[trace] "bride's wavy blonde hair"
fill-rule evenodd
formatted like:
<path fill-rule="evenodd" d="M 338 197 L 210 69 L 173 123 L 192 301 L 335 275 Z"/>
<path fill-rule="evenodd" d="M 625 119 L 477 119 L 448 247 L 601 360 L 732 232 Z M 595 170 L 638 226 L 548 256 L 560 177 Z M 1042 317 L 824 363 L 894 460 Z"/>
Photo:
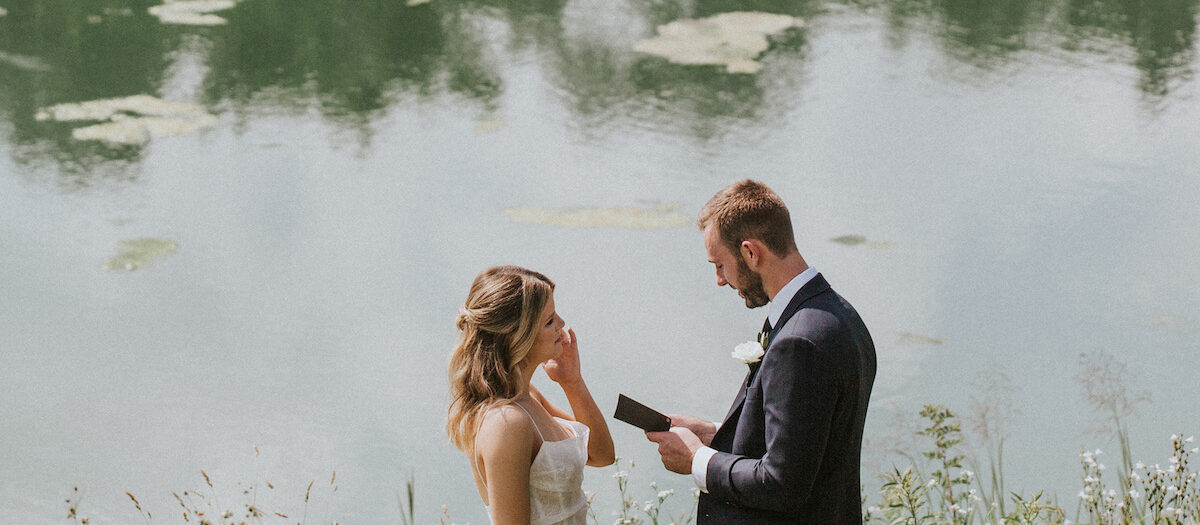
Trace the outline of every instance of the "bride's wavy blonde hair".
<path fill-rule="evenodd" d="M 488 409 L 507 402 L 524 392 L 527 386 L 523 380 L 521 364 L 534 345 L 540 326 L 540 315 L 551 298 L 555 284 L 544 275 L 518 266 L 500 266 L 487 269 L 476 277 L 456 320 L 460 338 L 452 353 L 448 368 L 451 399 L 446 430 L 452 442 L 463 451 L 473 442 L 479 419 Z"/>

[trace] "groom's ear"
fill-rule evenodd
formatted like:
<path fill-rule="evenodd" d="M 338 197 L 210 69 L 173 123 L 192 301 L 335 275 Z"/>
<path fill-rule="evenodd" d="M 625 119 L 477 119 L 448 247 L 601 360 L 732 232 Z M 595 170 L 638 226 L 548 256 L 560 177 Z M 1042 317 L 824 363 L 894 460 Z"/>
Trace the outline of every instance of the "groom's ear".
<path fill-rule="evenodd" d="M 761 244 L 751 240 L 744 240 L 739 246 L 739 250 L 742 257 L 746 262 L 747 266 L 752 270 L 756 270 L 761 264 L 761 258 L 763 253 Z"/>

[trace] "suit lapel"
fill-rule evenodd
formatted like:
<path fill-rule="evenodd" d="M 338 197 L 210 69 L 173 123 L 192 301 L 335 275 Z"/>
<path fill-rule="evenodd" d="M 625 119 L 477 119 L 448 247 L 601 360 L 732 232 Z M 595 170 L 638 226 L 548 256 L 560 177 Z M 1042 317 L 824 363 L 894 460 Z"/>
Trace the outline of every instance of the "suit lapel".
<path fill-rule="evenodd" d="M 797 312 L 806 301 L 819 294 L 831 288 L 819 272 L 795 294 L 778 321 L 771 329 L 766 350 L 768 352 L 782 326 Z M 718 430 L 718 434 L 729 427 L 731 422 L 735 421 L 738 416 L 745 401 L 747 390 L 754 379 L 762 361 L 752 364 L 731 407 Z M 714 437 L 714 443 L 718 439 Z"/>
<path fill-rule="evenodd" d="M 802 306 L 806 302 L 813 297 L 830 289 L 830 285 L 819 272 L 795 294 L 785 309 L 778 322 L 772 327 L 769 340 L 773 342 L 778 332 Z"/>

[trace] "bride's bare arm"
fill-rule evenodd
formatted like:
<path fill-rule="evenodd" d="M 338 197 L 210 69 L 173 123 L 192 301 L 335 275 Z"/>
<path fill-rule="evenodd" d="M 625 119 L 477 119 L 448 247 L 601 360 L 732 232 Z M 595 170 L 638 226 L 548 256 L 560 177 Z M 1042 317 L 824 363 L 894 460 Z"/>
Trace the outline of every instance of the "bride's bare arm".
<path fill-rule="evenodd" d="M 615 460 L 615 449 L 605 418 L 590 393 L 581 375 L 577 337 L 572 329 L 567 329 L 563 353 L 543 365 L 548 376 L 562 388 L 568 400 L 574 417 L 562 415 L 563 411 L 547 401 L 540 393 L 534 391 L 535 396 L 551 414 L 578 421 L 588 426 L 590 433 L 588 444 L 588 466 L 604 466 L 612 464 Z"/>
<path fill-rule="evenodd" d="M 481 476 L 485 481 L 490 518 L 493 525 L 528 525 L 530 521 L 530 468 L 538 438 L 530 418 L 518 407 L 507 405 L 491 410 L 485 415 L 475 442 L 475 452 L 480 460 L 479 467 Z"/>

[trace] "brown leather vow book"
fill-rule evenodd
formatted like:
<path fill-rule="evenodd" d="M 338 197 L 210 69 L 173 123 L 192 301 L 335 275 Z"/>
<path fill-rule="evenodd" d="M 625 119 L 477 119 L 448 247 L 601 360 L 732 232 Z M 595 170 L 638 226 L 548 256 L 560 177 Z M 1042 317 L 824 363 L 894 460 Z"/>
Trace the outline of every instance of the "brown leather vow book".
<path fill-rule="evenodd" d="M 620 420 L 649 432 L 669 431 L 671 421 L 669 417 L 650 408 L 620 393 L 614 417 Z"/>

